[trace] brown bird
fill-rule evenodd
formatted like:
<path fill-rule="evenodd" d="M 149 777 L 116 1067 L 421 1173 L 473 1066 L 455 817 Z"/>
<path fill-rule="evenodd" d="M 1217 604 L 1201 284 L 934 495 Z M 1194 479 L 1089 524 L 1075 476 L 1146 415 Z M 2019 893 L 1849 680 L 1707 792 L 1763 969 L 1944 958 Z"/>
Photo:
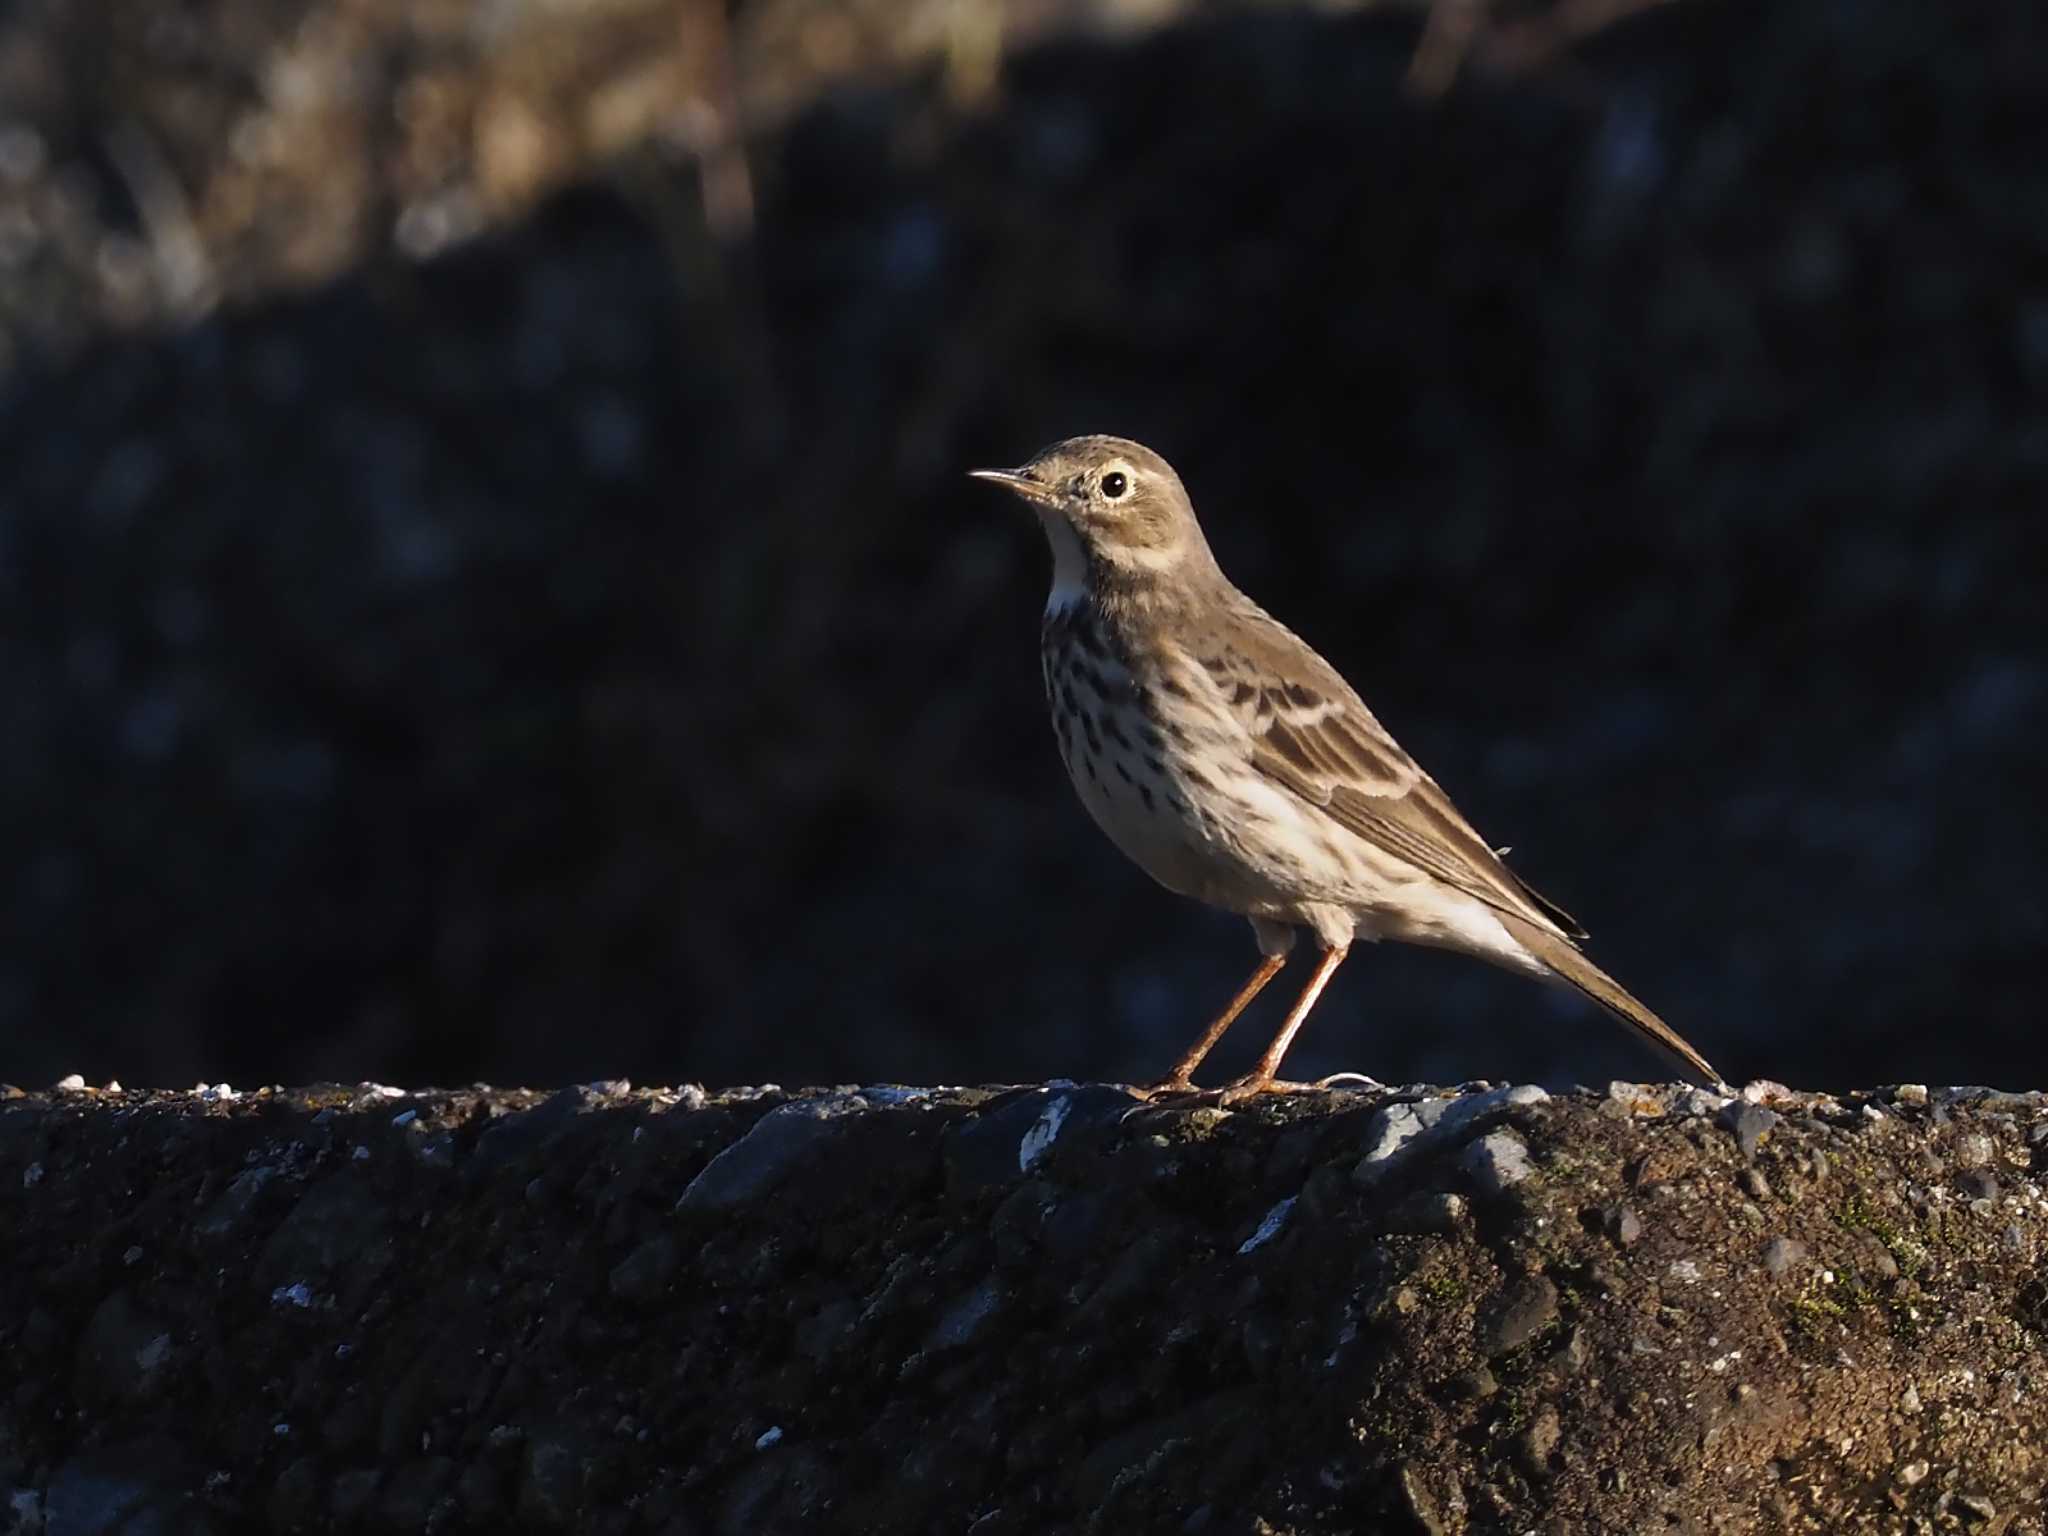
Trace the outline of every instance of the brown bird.
<path fill-rule="evenodd" d="M 1061 752 L 1081 801 L 1114 844 L 1166 888 L 1250 919 L 1262 957 L 1257 969 L 1155 1089 L 1189 1090 L 1198 1064 L 1284 963 L 1298 928 L 1308 928 L 1323 949 L 1315 970 L 1255 1069 L 1222 1091 L 1227 1103 L 1273 1089 L 1289 1043 L 1354 941 L 1389 939 L 1450 949 L 1576 988 L 1710 1086 L 1719 1076 L 1693 1047 L 1580 951 L 1584 930 L 1512 872 L 1382 726 L 1332 665 L 1235 587 L 1216 564 L 1179 477 L 1160 455 L 1128 439 L 1087 435 L 1053 444 L 1018 469 L 971 472 L 1012 491 L 1036 509 L 1053 551 L 1052 587 L 1042 626 L 1042 673 Z"/>

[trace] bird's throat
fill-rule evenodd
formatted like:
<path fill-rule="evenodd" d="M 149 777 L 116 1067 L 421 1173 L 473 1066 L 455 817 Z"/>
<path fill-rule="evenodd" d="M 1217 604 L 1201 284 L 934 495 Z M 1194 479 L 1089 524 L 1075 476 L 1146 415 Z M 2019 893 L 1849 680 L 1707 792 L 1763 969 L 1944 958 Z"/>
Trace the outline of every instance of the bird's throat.
<path fill-rule="evenodd" d="M 1041 517 L 1053 555 L 1052 583 L 1046 610 L 1048 615 L 1065 613 L 1086 599 L 1089 581 L 1089 556 L 1080 535 L 1063 516 L 1049 514 Z"/>

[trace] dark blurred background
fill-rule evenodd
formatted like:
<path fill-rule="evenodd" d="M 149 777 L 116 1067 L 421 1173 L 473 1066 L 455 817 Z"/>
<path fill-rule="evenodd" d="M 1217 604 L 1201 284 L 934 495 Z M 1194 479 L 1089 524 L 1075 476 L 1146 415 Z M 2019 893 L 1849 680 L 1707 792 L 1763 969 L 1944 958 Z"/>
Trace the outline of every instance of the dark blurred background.
<path fill-rule="evenodd" d="M 1154 889 L 1103 842 L 1069 795 L 1040 703 L 1035 643 L 1048 559 L 1028 518 L 962 473 L 1088 429 L 1140 436 L 1181 468 L 1227 570 L 1334 659 L 1519 869 L 1593 928 L 1593 953 L 1740 1079 L 2042 1083 L 2048 913 L 2040 872 L 2048 346 L 2048 21 L 2029 3 L 1465 4 L 1288 10 L 1153 0 L 669 0 L 55 1 L 0 14 L 0 1079 L 248 1080 L 1008 1080 L 1154 1073 L 1252 964 L 1248 929 Z M 1289 1067 L 1570 1082 L 1665 1070 L 1583 1005 L 1450 955 L 1358 950 Z M 1217 1064 L 1237 1071 L 1279 1017 L 1278 988 Z"/>

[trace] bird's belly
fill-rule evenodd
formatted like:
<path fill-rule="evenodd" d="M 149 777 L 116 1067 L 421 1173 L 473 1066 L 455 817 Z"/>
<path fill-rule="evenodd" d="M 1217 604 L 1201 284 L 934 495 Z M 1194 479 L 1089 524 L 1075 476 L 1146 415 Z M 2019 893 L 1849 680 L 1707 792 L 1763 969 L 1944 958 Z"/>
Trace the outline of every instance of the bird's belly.
<path fill-rule="evenodd" d="M 1345 906 L 1367 872 L 1361 866 L 1354 841 L 1344 836 L 1318 811 L 1245 765 L 1232 775 L 1211 774 L 1208 786 L 1193 798 L 1207 845 L 1226 872 L 1222 882 L 1229 898 L 1217 902 L 1247 915 L 1316 926 L 1311 909 Z"/>
<path fill-rule="evenodd" d="M 1078 730 L 1061 744 L 1074 790 L 1094 821 L 1122 853 L 1168 890 L 1235 913 L 1301 922 L 1300 908 L 1329 900 L 1334 873 L 1326 851 L 1309 845 L 1307 818 L 1268 814 L 1257 782 L 1236 783 L 1228 757 L 1167 749 L 1144 752 L 1093 751 Z"/>
<path fill-rule="evenodd" d="M 1049 628 L 1043 660 L 1046 691 L 1061 754 L 1079 799 L 1112 844 L 1160 884 L 1175 892 L 1233 912 L 1295 923 L 1303 907 L 1325 902 L 1345 874 L 1328 850 L 1313 844 L 1324 818 L 1250 769 L 1240 729 L 1224 717 L 1190 711 L 1168 721 L 1158 694 L 1139 685 L 1112 646 L 1071 622 Z"/>
<path fill-rule="evenodd" d="M 1091 817 L 1118 850 L 1164 887 L 1195 899 L 1214 901 L 1215 860 L 1190 822 L 1193 814 L 1170 769 L 1157 773 L 1143 757 L 1128 760 L 1113 752 L 1093 753 L 1078 741 L 1064 755 L 1074 790 Z"/>

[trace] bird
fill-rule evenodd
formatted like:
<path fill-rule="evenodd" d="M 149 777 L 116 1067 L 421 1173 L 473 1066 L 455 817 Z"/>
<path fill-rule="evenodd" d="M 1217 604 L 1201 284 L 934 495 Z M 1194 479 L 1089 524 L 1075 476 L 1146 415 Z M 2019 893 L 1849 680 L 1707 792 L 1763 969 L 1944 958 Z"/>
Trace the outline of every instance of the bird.
<path fill-rule="evenodd" d="M 1384 727 L 1333 665 L 1235 586 L 1218 565 L 1179 475 L 1160 454 L 1128 438 L 1088 434 L 1052 443 L 1019 467 L 969 472 L 1016 495 L 1035 512 L 1052 549 L 1051 587 L 1041 626 L 1041 673 L 1060 752 L 1082 805 L 1117 848 L 1166 889 L 1250 920 L 1259 952 L 1257 967 L 1148 1095 L 1196 1092 L 1193 1073 L 1284 963 L 1303 929 L 1321 949 L 1310 976 L 1256 1066 L 1216 1094 L 1225 1105 L 1304 1086 L 1278 1078 L 1287 1049 L 1354 942 L 1392 940 L 1462 952 L 1506 969 L 1578 990 L 1710 1088 L 1722 1080 L 1698 1050 L 1583 953 L 1584 928 L 1518 876 Z"/>

